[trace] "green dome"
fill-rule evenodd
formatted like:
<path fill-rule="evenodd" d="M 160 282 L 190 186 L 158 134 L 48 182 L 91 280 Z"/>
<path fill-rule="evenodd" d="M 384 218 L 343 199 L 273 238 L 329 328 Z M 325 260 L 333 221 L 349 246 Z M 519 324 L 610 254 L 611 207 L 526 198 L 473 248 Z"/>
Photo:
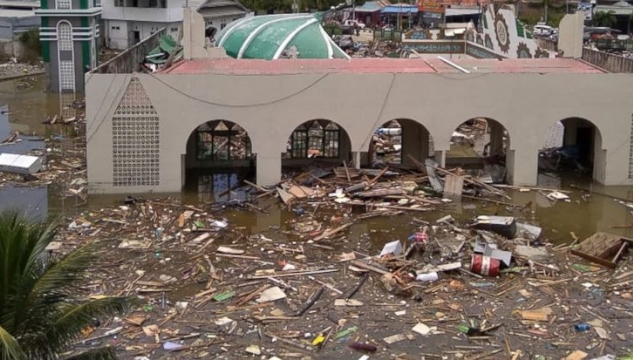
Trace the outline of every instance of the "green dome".
<path fill-rule="evenodd" d="M 263 59 L 270 60 L 277 59 L 281 56 L 283 51 L 294 46 L 297 50 L 297 58 L 308 59 L 329 59 L 336 58 L 349 59 L 348 55 L 333 42 L 331 38 L 322 27 L 318 18 L 311 14 L 283 14 L 279 15 L 268 15 L 248 17 L 237 20 L 229 24 L 216 35 L 216 46 L 223 47 L 229 56 L 239 59 Z"/>

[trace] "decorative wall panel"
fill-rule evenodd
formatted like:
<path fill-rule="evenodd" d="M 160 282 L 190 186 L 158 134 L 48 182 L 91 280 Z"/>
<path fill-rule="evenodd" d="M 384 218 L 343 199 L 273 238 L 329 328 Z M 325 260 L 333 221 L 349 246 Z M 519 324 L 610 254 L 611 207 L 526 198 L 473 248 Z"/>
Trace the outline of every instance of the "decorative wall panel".
<path fill-rule="evenodd" d="M 113 159 L 114 186 L 159 186 L 159 118 L 157 113 L 138 78 L 132 78 L 118 106 L 112 119 Z"/>

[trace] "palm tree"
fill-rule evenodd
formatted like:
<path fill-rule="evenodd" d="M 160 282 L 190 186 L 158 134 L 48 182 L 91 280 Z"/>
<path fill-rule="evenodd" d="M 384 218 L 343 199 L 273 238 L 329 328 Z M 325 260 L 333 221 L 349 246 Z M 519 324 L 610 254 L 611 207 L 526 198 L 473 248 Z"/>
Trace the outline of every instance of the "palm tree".
<path fill-rule="evenodd" d="M 617 18 L 615 17 L 615 13 L 612 11 L 605 12 L 603 11 L 597 11 L 593 16 L 593 22 L 595 26 L 611 27 L 617 24 Z"/>
<path fill-rule="evenodd" d="M 85 277 L 85 272 L 93 265 L 97 255 L 96 245 L 83 246 L 64 257 L 58 257 L 47 254 L 46 248 L 55 237 L 56 231 L 53 225 L 31 223 L 16 213 L 2 212 L 0 216 L 0 360 L 57 359 L 63 352 L 68 351 L 84 329 L 93 323 L 95 318 L 122 313 L 131 303 L 128 298 L 108 297 L 91 301 L 79 301 L 76 295 L 82 291 L 80 286 Z M 113 348 L 107 347 L 89 351 L 75 356 L 74 359 L 116 359 Z"/>

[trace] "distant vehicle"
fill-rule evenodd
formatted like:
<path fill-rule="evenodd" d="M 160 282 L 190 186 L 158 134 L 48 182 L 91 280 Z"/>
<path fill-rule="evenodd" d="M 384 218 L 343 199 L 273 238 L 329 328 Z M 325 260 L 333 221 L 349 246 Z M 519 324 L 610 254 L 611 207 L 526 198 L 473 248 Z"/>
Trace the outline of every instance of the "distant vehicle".
<path fill-rule="evenodd" d="M 365 24 L 357 20 L 349 19 L 344 21 L 343 26 L 348 26 L 353 28 L 357 26 L 359 28 L 362 30 L 364 30 L 366 26 Z"/>
<path fill-rule="evenodd" d="M 549 36 L 553 34 L 555 30 L 553 27 L 547 25 L 541 24 L 539 24 L 534 26 L 533 35 L 536 36 Z"/>

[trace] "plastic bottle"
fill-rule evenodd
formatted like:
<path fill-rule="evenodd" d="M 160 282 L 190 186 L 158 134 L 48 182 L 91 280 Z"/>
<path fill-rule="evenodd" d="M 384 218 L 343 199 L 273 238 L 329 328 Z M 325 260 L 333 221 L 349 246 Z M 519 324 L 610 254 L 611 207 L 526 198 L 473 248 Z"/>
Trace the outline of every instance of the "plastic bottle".
<path fill-rule="evenodd" d="M 419 274 L 416 276 L 416 280 L 419 281 L 428 282 L 437 281 L 439 278 L 437 272 L 432 272 L 428 273 Z"/>

